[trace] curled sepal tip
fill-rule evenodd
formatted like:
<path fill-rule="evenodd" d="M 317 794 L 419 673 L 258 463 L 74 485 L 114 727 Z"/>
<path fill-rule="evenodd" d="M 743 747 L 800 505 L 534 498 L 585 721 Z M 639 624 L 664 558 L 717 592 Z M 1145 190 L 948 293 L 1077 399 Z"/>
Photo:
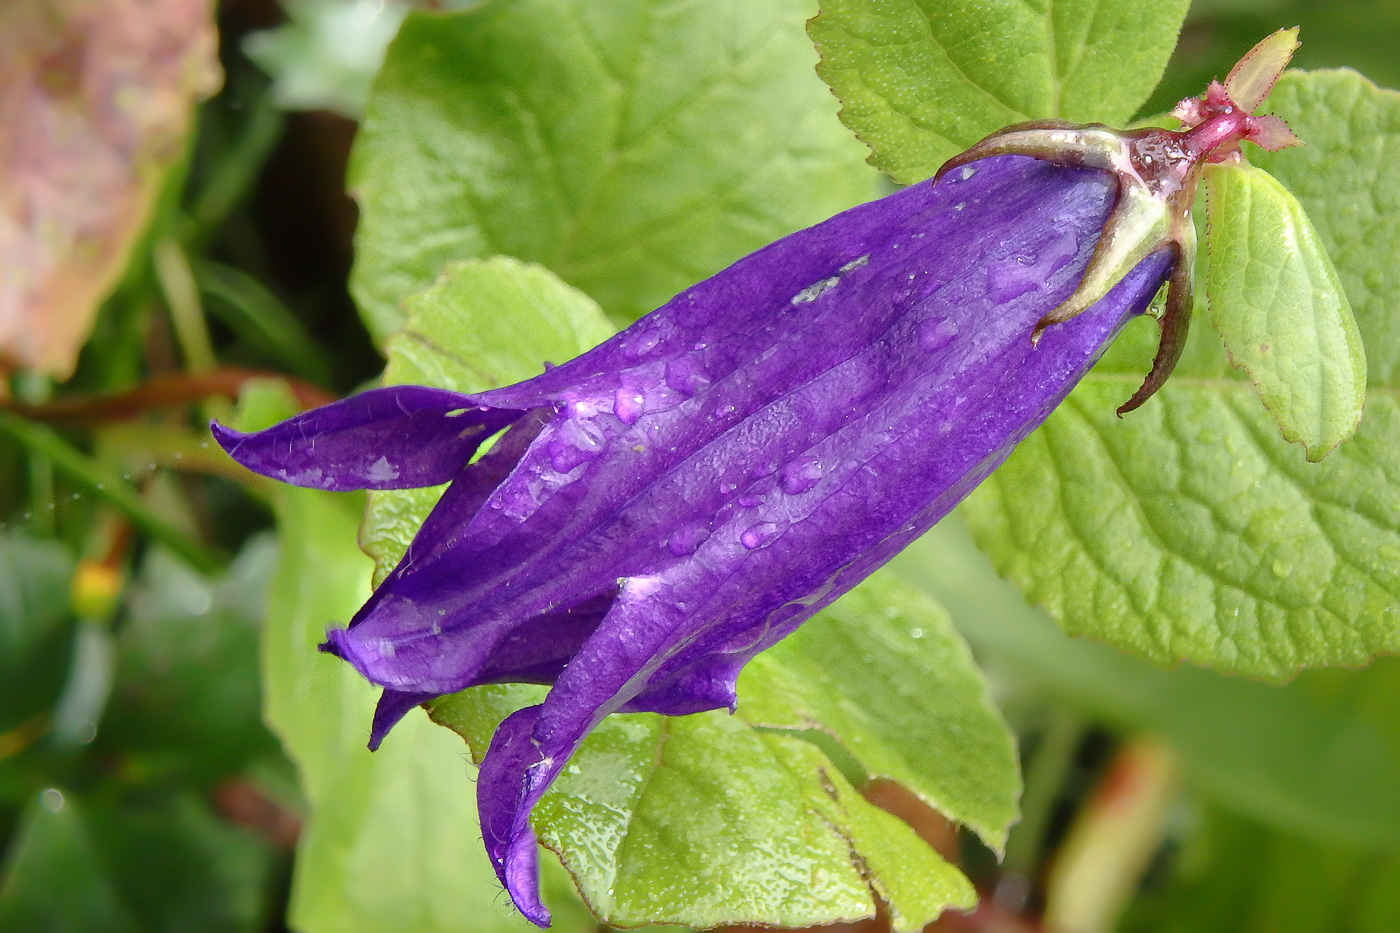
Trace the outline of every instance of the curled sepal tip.
<path fill-rule="evenodd" d="M 1191 271 L 1194 265 L 1194 237 L 1185 243 L 1176 245 L 1179 251 L 1168 279 L 1164 310 L 1159 322 L 1161 335 L 1151 368 L 1139 389 L 1115 411 L 1118 417 L 1137 409 L 1155 394 L 1171 375 L 1185 348 L 1194 304 L 1194 286 Z"/>

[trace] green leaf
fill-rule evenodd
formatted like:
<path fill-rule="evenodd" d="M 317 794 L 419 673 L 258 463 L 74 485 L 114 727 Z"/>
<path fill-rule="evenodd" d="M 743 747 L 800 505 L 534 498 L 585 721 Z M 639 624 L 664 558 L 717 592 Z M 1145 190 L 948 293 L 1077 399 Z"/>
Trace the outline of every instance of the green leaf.
<path fill-rule="evenodd" d="M 561 363 L 612 337 L 614 330 L 592 299 L 562 283 L 546 269 L 505 257 L 450 264 L 436 285 L 405 300 L 409 320 L 386 342 L 387 363 L 383 383 L 431 385 L 468 394 L 538 376 L 546 362 Z M 360 539 L 363 548 L 375 561 L 375 584 L 381 581 L 395 565 L 445 487 L 371 492 Z"/>
<path fill-rule="evenodd" d="M 1354 432 L 1360 422 L 1366 389 L 1365 355 L 1351 308 L 1330 259 L 1299 202 L 1269 174 L 1246 163 L 1208 165 L 1203 176 L 1208 199 L 1210 266 L 1206 284 L 1212 322 L 1224 339 L 1231 361 L 1247 371 L 1288 441 L 1302 444 L 1310 461 L 1318 461 Z"/>
<path fill-rule="evenodd" d="M 542 264 L 593 296 L 618 320 L 630 320 L 764 244 L 868 198 L 875 190 L 860 147 L 835 119 L 835 102 L 811 70 L 816 57 L 801 27 L 816 5 L 810 0 L 637 0 L 601 4 L 587 0 L 515 0 L 448 14 L 410 13 L 391 47 L 370 99 L 352 157 L 349 182 L 361 207 L 352 287 L 371 332 L 381 341 L 401 322 L 400 299 L 430 284 L 448 261 L 503 254 Z"/>
<path fill-rule="evenodd" d="M 758 656 L 740 677 L 743 716 L 756 724 L 792 728 L 821 728 L 833 734 L 871 776 L 897 780 L 946 817 L 972 828 L 991 847 L 1000 849 L 1017 814 L 1016 803 L 1020 788 L 1015 749 L 1001 719 L 985 696 L 984 681 L 942 606 L 885 574 L 877 574 L 774 648 Z"/>
<path fill-rule="evenodd" d="M 117 665 L 113 690 L 96 741 L 96 752 L 123 759 L 130 770 L 148 779 L 178 774 L 186 781 L 211 781 L 238 772 L 254 757 L 276 746 L 262 721 L 258 652 L 259 631 L 265 610 L 263 597 L 277 562 L 277 544 L 267 535 L 252 539 L 229 568 L 227 575 L 216 581 L 201 576 L 164 550 L 150 549 L 129 595 L 123 621 L 115 636 Z"/>
<path fill-rule="evenodd" d="M 1188 0 L 1146 3 L 1123 0 L 830 0 L 808 28 L 822 56 L 818 72 L 842 101 L 841 119 L 872 149 L 871 163 L 907 185 L 928 177 L 947 159 L 1007 124 L 1052 117 L 1122 126 L 1135 113 L 1160 79 L 1187 10 Z"/>
<path fill-rule="evenodd" d="M 500 889 L 481 847 L 471 775 L 461 758 L 460 744 L 417 712 L 407 717 L 375 754 L 364 748 L 377 691 L 344 662 L 315 650 L 329 624 L 346 622 L 368 595 L 371 564 L 355 547 L 355 533 L 364 498 L 292 489 L 280 491 L 276 506 L 282 551 L 263 634 L 266 717 L 298 766 L 310 808 L 299 849 L 289 924 L 308 933 L 412 930 L 416 933 L 471 933 L 532 929 L 499 903 Z M 546 898 L 555 909 L 555 927 L 564 931 L 591 929 L 590 920 L 558 876 L 547 875 Z"/>
<path fill-rule="evenodd" d="M 1196 327 L 1176 374 L 1151 402 L 1122 420 L 1112 412 L 1140 383 L 1157 328 L 1144 319 L 1133 324 L 1103 362 L 963 507 L 975 535 L 999 569 L 1073 634 L 1091 635 L 1163 664 L 1192 663 L 1270 679 L 1285 679 L 1303 667 L 1364 664 L 1377 654 L 1400 652 L 1400 421 L 1400 319 L 1394 311 L 1400 272 L 1400 94 L 1378 90 L 1352 72 L 1290 73 L 1282 78 L 1271 100 L 1307 145 L 1268 156 L 1267 169 L 1300 198 L 1351 299 L 1368 357 L 1367 417 L 1356 435 L 1322 463 L 1309 463 L 1283 439 L 1252 386 L 1229 363 L 1213 334 Z"/>
<path fill-rule="evenodd" d="M 1363 671 L 1307 671 L 1285 686 L 1275 686 L 1188 667 L 1165 670 L 1096 642 L 1065 638 L 1046 614 L 1029 606 L 1014 585 L 999 579 L 960 521 L 948 518 L 894 561 L 893 569 L 946 605 L 983 663 L 1021 691 L 1004 699 L 1007 704 L 1041 710 L 1051 698 L 1126 733 L 1156 735 L 1169 742 L 1183 764 L 1190 787 L 1216 805 L 1295 834 L 1356 845 L 1394 847 L 1400 844 L 1400 731 L 1393 711 L 1400 702 L 1400 660 L 1382 658 Z"/>
<path fill-rule="evenodd" d="M 976 899 L 970 884 L 900 821 L 867 803 L 813 745 L 795 737 L 758 731 L 719 711 L 685 717 L 617 716 L 604 723 L 550 796 L 539 805 L 537 821 L 546 845 L 558 849 L 596 913 L 608 923 L 627 926 L 657 920 L 707 928 L 733 922 L 799 927 L 874 916 L 871 886 L 892 899 L 891 914 L 900 933 L 921 929 L 948 906 L 971 907 Z M 895 870 L 888 884 L 879 871 L 886 866 Z"/>
<path fill-rule="evenodd" d="M 265 926 L 275 873 L 274 853 L 264 841 L 218 817 L 195 792 L 183 790 L 163 799 L 117 806 L 93 801 L 82 811 L 89 831 L 124 902 L 130 906 L 145 930 L 173 933 L 196 930 L 202 933 L 256 933 Z"/>
<path fill-rule="evenodd" d="M 1014 817 L 1019 785 L 1014 747 L 965 646 L 938 605 L 879 573 L 749 665 L 740 677 L 738 715 L 714 712 L 676 718 L 645 715 L 611 716 L 592 733 L 536 811 L 533 822 L 544 844 L 557 851 L 600 919 L 621 926 L 658 919 L 703 928 L 731 922 L 803 926 L 872 916 L 871 887 L 888 905 L 897 930 L 919 930 L 947 907 L 969 906 L 976 900 L 965 878 L 922 843 L 905 824 L 866 803 L 819 747 L 800 738 L 812 728 L 833 736 L 867 776 L 896 779 L 949 818 L 965 823 L 998 847 Z M 434 702 L 433 717 L 463 735 L 479 757 L 497 723 L 512 710 L 540 700 L 539 687 L 482 687 Z"/>
<path fill-rule="evenodd" d="M 1196 824 L 1166 882 L 1144 896 L 1131 908 L 1121 927 L 1124 933 L 1240 933 L 1244 931 L 1286 930 L 1290 933 L 1385 933 L 1400 928 L 1400 856 L 1353 848 L 1322 845 L 1270 830 L 1251 822 L 1208 810 Z"/>
<path fill-rule="evenodd" d="M 6 866 L 4 886 L 0 890 L 0 929 L 46 931 L 154 931 L 164 933 L 192 930 L 210 933 L 253 933 L 264 925 L 274 856 L 261 841 L 219 819 L 193 794 L 185 791 L 151 804 L 115 804 L 111 801 L 82 800 L 68 791 L 50 787 L 34 797 L 26 812 Z"/>
<path fill-rule="evenodd" d="M 137 933 L 143 928 L 128 906 L 123 904 L 77 807 L 57 788 L 50 788 L 30 802 L 6 856 L 0 891 L 0 928 L 10 930 L 43 930 L 58 933 L 81 933 L 92 929 L 116 933 Z"/>
<path fill-rule="evenodd" d="M 69 590 L 75 564 L 65 549 L 54 541 L 40 540 L 21 533 L 0 534 L 0 734 L 9 730 L 53 705 L 62 690 L 75 633 L 69 607 Z"/>

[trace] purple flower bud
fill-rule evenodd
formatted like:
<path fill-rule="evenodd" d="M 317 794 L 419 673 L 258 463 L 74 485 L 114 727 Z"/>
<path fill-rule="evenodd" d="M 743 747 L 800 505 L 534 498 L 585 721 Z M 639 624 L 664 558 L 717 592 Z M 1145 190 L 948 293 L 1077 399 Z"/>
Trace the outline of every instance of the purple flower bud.
<path fill-rule="evenodd" d="M 954 168 L 936 184 L 916 185 L 778 241 L 695 286 L 596 349 L 527 382 L 470 396 L 409 385 L 372 390 L 248 436 L 215 426 L 217 438 L 237 461 L 266 476 L 324 489 L 391 488 L 452 482 L 402 560 L 345 629 L 332 631 L 326 646 L 385 690 L 373 728 L 373 746 L 413 704 L 492 681 L 553 684 L 543 704 L 516 712 L 500 725 L 482 767 L 477 789 L 485 844 L 501 879 L 525 917 L 545 926 L 529 813 L 592 727 L 615 710 L 679 714 L 734 706 L 736 676 L 747 661 L 844 593 L 935 523 L 972 489 L 1063 399 L 1128 320 L 1143 311 L 1168 275 L 1175 255 L 1168 247 L 1143 258 L 1083 312 L 1031 339 L 1039 321 L 1073 294 L 1101 238 L 1119 189 L 1110 173 L 1003 155 Z M 478 443 L 509 425 L 495 448 L 471 464 Z"/>

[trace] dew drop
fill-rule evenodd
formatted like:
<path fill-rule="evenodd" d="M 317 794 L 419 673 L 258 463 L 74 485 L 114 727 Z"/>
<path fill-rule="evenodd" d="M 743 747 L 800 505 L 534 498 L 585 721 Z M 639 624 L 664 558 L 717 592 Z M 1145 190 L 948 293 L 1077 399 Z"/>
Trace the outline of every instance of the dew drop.
<path fill-rule="evenodd" d="M 967 181 L 975 175 L 978 170 L 972 166 L 964 166 L 960 172 L 960 179 L 963 181 Z"/>
<path fill-rule="evenodd" d="M 743 508 L 752 508 L 758 506 L 763 502 L 765 497 L 761 494 L 753 492 L 747 492 L 738 497 L 737 504 Z"/>
<path fill-rule="evenodd" d="M 57 813 L 63 809 L 65 801 L 63 793 L 57 788 L 51 787 L 44 790 L 41 794 L 41 802 L 45 809 L 52 813 Z"/>
<path fill-rule="evenodd" d="M 805 493 L 817 485 L 822 475 L 821 463 L 812 458 L 805 458 L 788 463 L 779 471 L 779 486 L 785 494 L 797 496 Z"/>
<path fill-rule="evenodd" d="M 710 536 L 710 531 L 705 525 L 695 525 L 679 529 L 672 534 L 667 543 L 667 547 L 671 554 L 678 557 L 683 557 L 694 553 Z"/>
<path fill-rule="evenodd" d="M 616 391 L 614 401 L 614 415 L 625 425 L 630 427 L 637 422 L 645 410 L 645 397 L 639 392 L 627 386 L 623 386 Z"/>
<path fill-rule="evenodd" d="M 624 355 L 634 359 L 642 357 L 653 350 L 661 342 L 661 336 L 657 327 L 651 326 L 644 329 L 638 329 L 633 333 L 627 335 L 621 343 L 620 348 Z"/>
<path fill-rule="evenodd" d="M 924 638 L 925 634 L 922 628 L 915 627 L 910 630 L 909 634 L 912 639 L 920 639 Z"/>
<path fill-rule="evenodd" d="M 549 447 L 550 464 L 556 472 L 567 474 L 589 459 L 592 455 L 590 451 L 583 450 L 573 445 L 556 442 Z"/>
<path fill-rule="evenodd" d="M 1041 248 L 1038 253 L 1036 263 L 1043 277 L 1047 278 L 1062 268 L 1079 253 L 1079 239 L 1070 231 L 1062 231 L 1059 235 Z"/>
<path fill-rule="evenodd" d="M 759 549 L 767 545 L 778 536 L 780 530 L 778 524 L 771 522 L 762 522 L 751 526 L 741 534 L 740 539 L 742 545 L 747 549 L 752 550 Z"/>
<path fill-rule="evenodd" d="M 920 323 L 918 337 L 918 344 L 921 350 L 928 352 L 935 352 L 944 348 L 958 335 L 959 329 L 955 322 L 945 319 L 929 319 Z"/>
<path fill-rule="evenodd" d="M 687 397 L 693 396 L 705 388 L 710 382 L 702 362 L 695 356 L 686 355 L 673 358 L 666 363 L 665 380 L 668 387 L 680 394 Z"/>
<path fill-rule="evenodd" d="M 988 267 L 987 284 L 989 294 L 993 301 L 999 304 L 1008 302 L 1036 289 L 1043 281 L 1042 273 L 1031 258 L 1024 256 L 1016 256 L 994 262 Z"/>

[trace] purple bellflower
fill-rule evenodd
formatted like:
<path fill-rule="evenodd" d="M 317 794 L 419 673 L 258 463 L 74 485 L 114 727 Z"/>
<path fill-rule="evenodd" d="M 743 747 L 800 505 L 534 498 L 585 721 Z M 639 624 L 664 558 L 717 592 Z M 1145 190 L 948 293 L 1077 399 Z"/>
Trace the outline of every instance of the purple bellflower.
<path fill-rule="evenodd" d="M 214 425 L 217 440 L 243 466 L 287 483 L 329 490 L 392 489 L 451 483 L 398 565 L 345 628 L 331 631 L 325 647 L 385 689 L 372 725 L 372 748 L 412 706 L 486 682 L 529 682 L 553 685 L 543 704 L 515 712 L 498 727 L 479 774 L 478 799 L 485 845 L 502 882 L 525 917 L 546 926 L 550 916 L 540 901 L 531 811 L 592 727 L 613 711 L 647 711 L 676 715 L 736 706 L 735 679 L 743 665 L 859 582 L 939 520 L 1038 426 L 1170 277 L 1179 297 L 1190 268 L 1178 192 L 1193 188 L 1194 166 L 1262 130 L 1222 92 L 1194 112 L 1195 128 L 1142 135 L 1046 124 L 1008 129 L 950 163 L 936 183 L 918 184 L 788 236 L 684 292 L 601 346 L 523 383 L 471 395 L 411 385 L 374 389 L 249 435 Z M 1179 327 L 1169 321 L 1148 391 L 1169 371 Z M 504 430 L 494 447 L 473 462 L 479 444 Z"/>

